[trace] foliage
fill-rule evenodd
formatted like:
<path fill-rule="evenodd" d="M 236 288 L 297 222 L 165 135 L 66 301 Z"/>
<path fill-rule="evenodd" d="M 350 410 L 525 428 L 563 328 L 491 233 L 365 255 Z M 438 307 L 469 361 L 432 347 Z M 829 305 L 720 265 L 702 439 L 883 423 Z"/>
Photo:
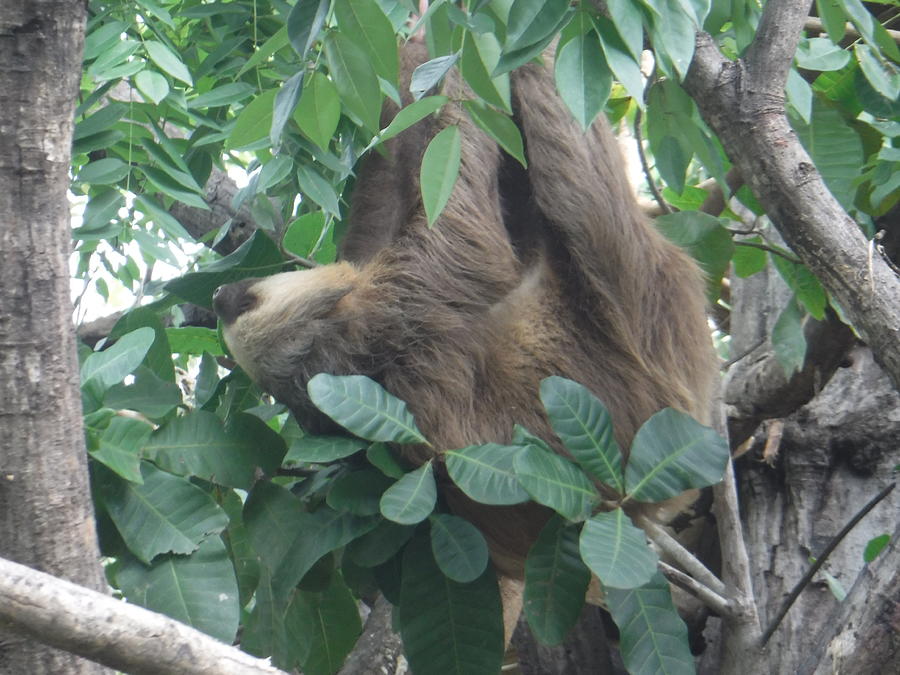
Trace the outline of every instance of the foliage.
<path fill-rule="evenodd" d="M 181 301 L 208 307 L 219 284 L 281 271 L 297 258 L 333 262 L 359 156 L 444 106 L 457 105 L 524 166 L 522 140 L 510 114 L 508 71 L 536 57 L 558 36 L 556 76 L 564 100 L 583 127 L 604 109 L 612 119 L 631 121 L 642 108 L 653 179 L 680 212 L 658 220 L 661 231 L 695 255 L 708 274 L 710 299 L 719 303 L 724 271 L 753 275 L 771 260 L 794 294 L 770 336 L 786 371 L 800 367 L 804 354 L 803 319 L 823 316 L 830 301 L 816 280 L 756 222 L 749 232 L 736 211 L 761 215 L 748 189 L 736 191 L 737 206 L 711 216 L 698 211 L 714 179 L 724 190 L 729 161 L 679 84 L 689 65 L 698 26 L 712 34 L 726 53 L 736 57 L 749 45 L 759 17 L 759 3 L 608 0 L 608 16 L 595 13 L 592 3 L 532 0 L 433 1 L 424 17 L 410 21 L 413 2 L 400 0 L 90 0 L 82 83 L 73 141 L 72 191 L 85 206 L 74 232 L 74 275 L 104 299 L 124 289 L 153 302 L 125 314 L 102 349 L 81 348 L 84 409 L 99 525 L 110 580 L 129 600 L 155 608 L 230 642 L 242 626 L 242 648 L 308 672 L 334 672 L 360 632 L 352 599 L 376 586 L 400 606 L 399 625 L 416 672 L 496 672 L 503 640 L 495 585 L 480 532 L 447 512 L 435 491 L 433 463 L 411 472 L 393 452 L 398 443 L 427 443 L 403 404 L 368 380 L 321 377 L 311 393 L 318 404 L 356 437 L 310 437 L 238 369 L 226 372 L 216 359 L 227 352 L 216 330 L 182 326 Z M 575 462 L 548 452 L 543 443 L 520 428 L 513 443 L 453 449 L 439 460 L 462 491 L 485 504 L 516 504 L 531 498 L 557 511 L 527 559 L 526 617 L 540 640 L 559 643 L 578 615 L 589 570 L 601 578 L 622 631 L 626 665 L 668 659 L 689 671 L 682 628 L 655 569 L 656 558 L 628 517 L 631 499 L 655 501 L 716 480 L 728 455 L 721 441 L 684 416 L 665 410 L 642 427 L 626 464 L 603 405 L 576 383 L 549 377 L 540 393 L 555 432 Z M 816 7 L 828 33 L 803 37 L 785 91 L 792 122 L 832 191 L 869 236 L 900 198 L 897 45 L 860 0 L 819 0 Z M 232 219 L 197 245 L 171 209 L 176 204 L 207 210 L 206 182 L 219 169 L 243 170 L 249 177 L 228 208 L 248 210 L 259 230 L 233 253 L 221 258 L 209 248 L 229 235 Z M 452 127 L 435 137 L 423 161 L 423 198 L 434 226 L 456 180 L 460 136 Z M 386 129 L 379 129 L 382 100 L 399 100 L 397 44 L 422 28 L 432 58 L 412 78 L 414 99 Z M 451 68 L 459 68 L 474 93 L 464 102 L 429 94 Z M 652 46 L 656 68 L 645 83 L 638 67 L 646 35 Z M 666 638 L 647 656 L 637 629 Z M 841 39 L 848 20 L 861 38 Z M 159 271 L 174 268 L 181 274 L 167 283 Z M 184 386 L 184 371 L 195 373 L 193 387 Z"/>

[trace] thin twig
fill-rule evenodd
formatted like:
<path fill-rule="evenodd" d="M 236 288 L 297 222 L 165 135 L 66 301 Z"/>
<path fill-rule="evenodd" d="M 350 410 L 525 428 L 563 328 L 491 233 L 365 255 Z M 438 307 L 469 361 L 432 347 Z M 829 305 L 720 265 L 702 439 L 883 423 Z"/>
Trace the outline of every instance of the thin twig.
<path fill-rule="evenodd" d="M 644 150 L 642 133 L 641 128 L 643 115 L 641 107 L 637 106 L 634 122 L 634 134 L 638 153 L 642 168 L 649 188 L 655 200 L 664 214 L 668 214 L 673 213 L 670 205 L 666 203 L 658 189 L 652 177 L 648 161 Z M 647 94 L 655 80 L 652 76 L 648 78 L 644 92 L 644 98 L 647 99 Z"/>
<path fill-rule="evenodd" d="M 802 262 L 797 258 L 788 254 L 785 252 L 776 248 L 757 242 L 739 240 L 734 242 L 735 245 L 755 248 L 766 251 L 779 256 L 795 264 L 802 264 Z"/>
<path fill-rule="evenodd" d="M 733 365 L 748 356 L 766 343 L 767 338 L 762 338 L 749 348 L 741 353 L 733 357 L 722 363 L 720 370 L 724 372 Z"/>
<path fill-rule="evenodd" d="M 803 590 L 826 561 L 828 557 L 854 527 L 880 502 L 895 488 L 896 483 L 891 483 L 882 490 L 859 511 L 832 539 L 821 553 L 817 557 L 812 566 L 796 585 L 784 602 L 776 615 L 761 637 L 761 646 L 765 645 L 771 637 Z"/>
<path fill-rule="evenodd" d="M 728 600 L 697 581 L 692 577 L 660 560 L 657 565 L 667 579 L 697 598 L 713 611 L 720 616 L 733 616 L 733 610 Z"/>
<path fill-rule="evenodd" d="M 724 596 L 726 592 L 725 584 L 720 580 L 709 570 L 692 554 L 658 524 L 647 518 L 641 518 L 640 526 L 651 540 L 655 544 L 698 581 L 715 592 Z"/>

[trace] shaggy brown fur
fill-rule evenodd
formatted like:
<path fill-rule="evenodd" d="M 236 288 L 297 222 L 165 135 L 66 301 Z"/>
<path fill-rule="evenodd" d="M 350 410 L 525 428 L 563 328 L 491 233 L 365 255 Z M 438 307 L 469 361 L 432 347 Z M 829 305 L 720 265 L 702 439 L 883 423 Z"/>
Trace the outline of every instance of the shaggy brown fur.
<path fill-rule="evenodd" d="M 305 427 L 322 431 L 329 425 L 307 399 L 306 384 L 315 373 L 366 374 L 408 403 L 421 429 L 438 451 L 487 442 L 509 442 L 516 422 L 558 447 L 537 395 L 541 379 L 556 373 L 587 385 L 610 408 L 620 446 L 627 448 L 638 426 L 659 409 L 671 405 L 706 420 L 715 370 L 705 315 L 704 282 L 693 260 L 649 225 L 638 208 L 624 174 L 617 144 L 602 116 L 586 134 L 579 129 L 557 95 L 550 73 L 533 63 L 511 74 L 515 117 L 527 145 L 527 172 L 471 122 L 456 103 L 447 104 L 436 119 L 425 120 L 387 144 L 388 156 L 372 153 L 359 175 L 339 264 L 226 286 L 215 299 L 230 349 L 252 378 L 289 406 Z M 548 516 L 539 506 L 489 507 L 473 504 L 448 485 L 444 493 L 453 509 L 477 523 L 489 538 L 494 559 L 504 573 L 518 576 L 528 548 Z M 440 129 L 457 124 L 462 135 L 462 161 L 458 183 L 439 221 L 429 230 L 419 195 L 418 172 L 425 145 Z M 444 89 L 453 101 L 468 95 L 457 76 L 450 75 Z M 411 45 L 405 51 L 407 82 L 413 65 L 428 57 Z M 406 448 L 411 460 L 422 462 L 435 454 L 433 448 Z M 397 111 L 387 109 L 383 124 Z"/>

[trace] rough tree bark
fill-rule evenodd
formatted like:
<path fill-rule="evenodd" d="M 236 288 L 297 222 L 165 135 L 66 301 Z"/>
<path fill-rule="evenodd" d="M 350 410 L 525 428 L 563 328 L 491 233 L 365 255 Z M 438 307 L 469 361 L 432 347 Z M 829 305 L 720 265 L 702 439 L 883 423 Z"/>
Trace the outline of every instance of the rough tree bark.
<path fill-rule="evenodd" d="M 87 472 L 69 294 L 70 218 L 67 197 L 72 122 L 79 78 L 84 27 L 84 3 L 55 0 L 3 1 L 0 13 L 0 173 L 0 305 L 0 555 L 95 589 L 103 588 Z M 39 675 L 106 672 L 101 667 L 8 631 L 7 625 L 0 625 L 0 673 Z"/>

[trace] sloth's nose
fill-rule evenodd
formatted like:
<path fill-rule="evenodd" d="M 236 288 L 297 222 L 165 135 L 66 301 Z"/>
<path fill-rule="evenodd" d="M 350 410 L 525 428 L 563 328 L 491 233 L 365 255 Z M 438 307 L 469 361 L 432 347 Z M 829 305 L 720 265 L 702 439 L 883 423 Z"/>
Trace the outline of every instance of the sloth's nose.
<path fill-rule="evenodd" d="M 246 280 L 220 286 L 213 292 L 213 309 L 225 325 L 233 323 L 239 316 L 253 308 L 256 303 L 256 298 L 251 289 L 254 280 Z"/>

